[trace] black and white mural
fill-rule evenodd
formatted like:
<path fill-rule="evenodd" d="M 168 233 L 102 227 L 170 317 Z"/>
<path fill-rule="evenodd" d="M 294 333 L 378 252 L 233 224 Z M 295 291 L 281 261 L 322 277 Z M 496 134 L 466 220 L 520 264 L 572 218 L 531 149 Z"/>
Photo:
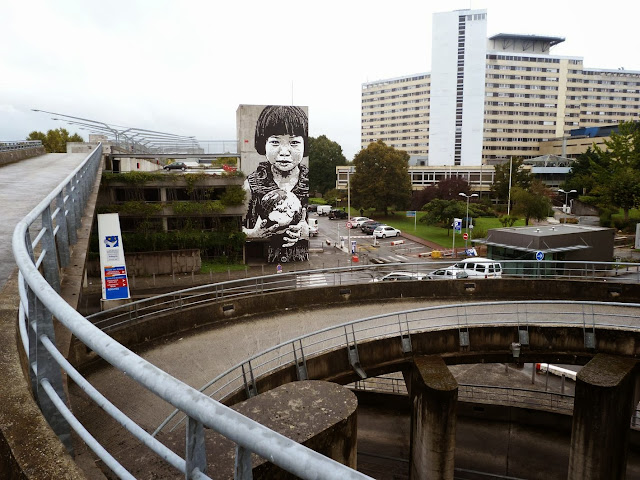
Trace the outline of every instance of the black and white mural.
<path fill-rule="evenodd" d="M 263 106 L 255 123 L 253 142 L 258 157 L 254 160 L 255 168 L 247 169 L 249 161 L 244 162 L 243 169 L 247 175 L 245 187 L 249 201 L 243 227 L 249 241 L 259 241 L 268 243 L 265 252 L 267 262 L 278 263 L 308 260 L 309 241 L 308 243 L 309 226 L 307 220 L 307 214 L 309 187 L 308 168 L 304 163 L 308 162 L 308 117 L 302 107 L 292 106 Z"/>

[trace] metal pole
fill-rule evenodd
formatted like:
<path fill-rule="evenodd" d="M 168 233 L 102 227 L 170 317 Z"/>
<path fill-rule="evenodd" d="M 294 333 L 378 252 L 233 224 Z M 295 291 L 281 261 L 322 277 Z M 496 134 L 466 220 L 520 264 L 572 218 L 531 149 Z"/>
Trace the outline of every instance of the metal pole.
<path fill-rule="evenodd" d="M 350 221 L 350 172 L 351 166 L 347 171 L 348 194 L 348 204 L 347 211 L 348 209 L 347 223 L 351 222 Z M 352 262 L 351 243 L 350 236 L 351 228 L 348 227 L 348 240 L 349 260 L 351 266 Z"/>
<path fill-rule="evenodd" d="M 507 214 L 510 215 L 510 197 L 511 193 L 512 173 L 512 157 L 510 157 L 510 163 L 509 178 L 508 197 L 508 210 Z"/>

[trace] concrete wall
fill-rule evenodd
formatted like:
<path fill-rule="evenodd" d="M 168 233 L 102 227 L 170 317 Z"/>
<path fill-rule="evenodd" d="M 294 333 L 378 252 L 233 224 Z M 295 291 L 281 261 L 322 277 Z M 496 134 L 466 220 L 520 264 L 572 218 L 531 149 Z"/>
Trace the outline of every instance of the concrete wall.
<path fill-rule="evenodd" d="M 28 158 L 32 158 L 38 156 L 47 154 L 44 147 L 38 147 L 36 148 L 32 148 L 20 150 L 8 151 L 4 152 L 0 152 L 0 166 L 20 161 Z"/>
<path fill-rule="evenodd" d="M 199 272 L 201 267 L 200 249 L 184 249 L 186 250 L 150 252 L 142 252 L 126 254 L 125 259 L 127 266 L 128 275 L 141 276 L 162 275 L 184 273 Z M 87 262 L 87 272 L 89 276 L 100 276 L 100 265 L 98 259 L 93 259 Z"/>

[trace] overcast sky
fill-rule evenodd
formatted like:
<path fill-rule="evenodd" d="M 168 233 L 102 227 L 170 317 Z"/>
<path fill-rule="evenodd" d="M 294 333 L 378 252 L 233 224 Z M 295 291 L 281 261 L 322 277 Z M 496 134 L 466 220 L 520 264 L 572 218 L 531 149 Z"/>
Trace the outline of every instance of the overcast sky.
<path fill-rule="evenodd" d="M 585 67 L 640 70 L 638 26 L 640 2 L 632 0 L 610 2 L 551 0 L 523 1 L 503 0 L 430 2 L 426 0 L 216 1 L 111 0 L 107 2 L 72 0 L 5 0 L 0 11 L 0 140 L 23 140 L 30 131 L 64 127 L 87 138 L 87 134 L 69 125 L 51 120 L 49 115 L 30 111 L 34 108 L 126 126 L 195 136 L 201 140 L 235 140 L 235 112 L 239 104 L 293 104 L 309 106 L 310 136 L 325 135 L 340 144 L 349 161 L 360 148 L 360 95 L 363 82 L 431 71 L 431 13 L 466 8 L 488 9 L 488 36 L 500 33 L 540 34 L 566 37 L 566 42 L 551 49 L 553 54 L 583 57 Z"/>

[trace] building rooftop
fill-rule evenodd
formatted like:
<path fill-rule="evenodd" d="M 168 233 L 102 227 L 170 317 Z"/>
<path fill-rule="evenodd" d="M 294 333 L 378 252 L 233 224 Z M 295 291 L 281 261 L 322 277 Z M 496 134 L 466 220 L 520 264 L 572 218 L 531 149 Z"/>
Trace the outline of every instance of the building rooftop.
<path fill-rule="evenodd" d="M 489 233 L 494 232 L 508 232 L 525 236 L 540 237 L 546 237 L 558 235 L 573 234 L 578 234 L 588 232 L 607 230 L 611 230 L 609 228 L 589 225 L 571 224 L 557 224 L 553 225 L 545 225 L 521 227 L 510 227 L 491 229 Z"/>
<path fill-rule="evenodd" d="M 538 42 L 549 43 L 550 47 L 556 45 L 565 41 L 564 37 L 538 35 L 516 34 L 511 34 L 501 33 L 488 38 L 491 40 L 515 41 L 519 40 L 525 42 Z"/>

